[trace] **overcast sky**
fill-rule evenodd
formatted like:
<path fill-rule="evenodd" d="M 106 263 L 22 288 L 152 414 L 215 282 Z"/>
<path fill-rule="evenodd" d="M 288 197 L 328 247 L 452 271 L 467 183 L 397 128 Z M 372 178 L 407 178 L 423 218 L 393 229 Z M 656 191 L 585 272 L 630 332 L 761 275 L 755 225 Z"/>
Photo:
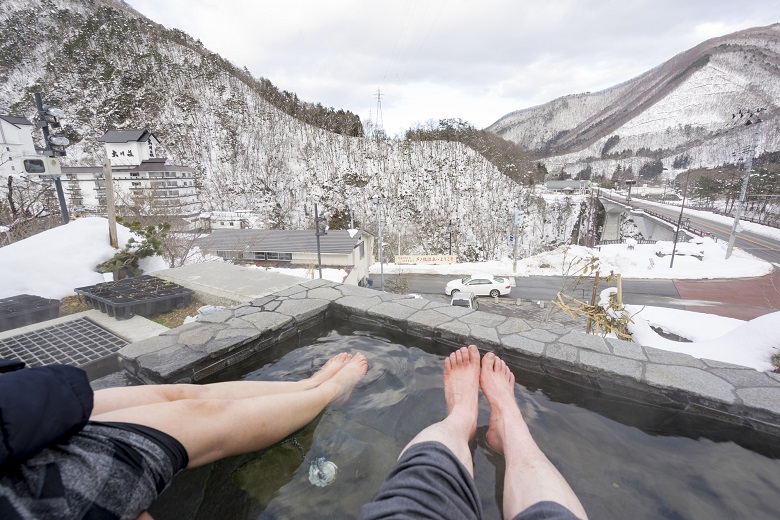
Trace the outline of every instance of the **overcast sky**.
<path fill-rule="evenodd" d="M 126 0 L 132 7 L 159 24 L 184 31 L 239 67 L 247 67 L 254 77 L 266 77 L 281 89 L 294 92 L 303 100 L 352 111 L 364 121 L 377 118 L 377 90 L 381 89 L 381 113 L 386 132 L 393 136 L 416 124 L 443 118 L 461 118 L 482 129 L 512 111 L 544 103 L 562 95 L 601 90 L 632 78 L 707 39 L 742 29 L 780 23 L 780 0 L 271 0 Z"/>

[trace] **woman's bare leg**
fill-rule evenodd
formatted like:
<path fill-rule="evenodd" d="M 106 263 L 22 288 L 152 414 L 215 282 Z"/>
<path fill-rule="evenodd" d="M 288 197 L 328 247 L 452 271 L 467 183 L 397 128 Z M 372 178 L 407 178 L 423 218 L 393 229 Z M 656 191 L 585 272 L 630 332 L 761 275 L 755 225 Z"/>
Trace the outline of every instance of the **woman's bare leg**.
<path fill-rule="evenodd" d="M 491 448 L 504 455 L 506 463 L 504 484 L 503 507 L 504 518 L 510 519 L 533 504 L 543 501 L 554 501 L 566 507 L 579 518 L 586 519 L 586 514 L 580 502 L 564 478 L 547 458 L 534 441 L 517 405 L 514 395 L 514 387 L 515 379 L 505 362 L 492 353 L 488 353 L 483 358 L 480 379 L 481 388 L 488 401 L 491 410 L 487 440 Z"/>
<path fill-rule="evenodd" d="M 410 441 L 401 454 L 415 444 L 428 441 L 437 441 L 448 447 L 473 476 L 473 462 L 468 443 L 475 435 L 477 422 L 480 363 L 480 354 L 475 345 L 458 349 L 445 359 L 444 376 L 444 388 L 448 414 L 445 419 L 426 428 Z"/>
<path fill-rule="evenodd" d="M 241 399 L 281 393 L 290 393 L 314 388 L 331 377 L 350 361 L 352 354 L 340 353 L 328 360 L 319 371 L 310 377 L 299 381 L 236 381 L 208 384 L 209 385 L 183 384 L 143 385 L 127 387 L 116 387 L 95 391 L 94 398 L 93 416 L 124 408 L 187 399 Z"/>
<path fill-rule="evenodd" d="M 270 446 L 303 427 L 311 421 L 331 402 L 348 397 L 354 387 L 367 371 L 368 365 L 365 357 L 359 352 L 330 377 L 314 388 L 287 393 L 278 393 L 242 399 L 185 399 L 120 409 L 93 416 L 92 420 L 124 422 L 148 426 L 169 434 L 182 443 L 189 457 L 189 468 L 196 467 L 228 456 L 251 452 Z"/>

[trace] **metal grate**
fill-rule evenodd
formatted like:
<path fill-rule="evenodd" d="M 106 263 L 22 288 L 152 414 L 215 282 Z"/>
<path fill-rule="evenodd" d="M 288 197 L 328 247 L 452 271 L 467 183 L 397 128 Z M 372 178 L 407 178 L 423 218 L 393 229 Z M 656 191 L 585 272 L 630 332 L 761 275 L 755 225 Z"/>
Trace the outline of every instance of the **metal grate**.
<path fill-rule="evenodd" d="M 59 324 L 0 340 L 0 357 L 23 360 L 29 367 L 53 364 L 65 364 L 80 366 L 112 355 L 129 343 L 84 317 L 75 320 Z"/>

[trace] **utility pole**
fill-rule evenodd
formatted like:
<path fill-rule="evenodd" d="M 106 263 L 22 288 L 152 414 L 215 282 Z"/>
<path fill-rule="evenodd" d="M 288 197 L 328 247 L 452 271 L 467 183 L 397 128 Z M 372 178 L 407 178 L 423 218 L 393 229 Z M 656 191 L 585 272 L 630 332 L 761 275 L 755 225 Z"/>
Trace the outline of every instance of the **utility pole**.
<path fill-rule="evenodd" d="M 111 163 L 110 159 L 106 158 L 103 165 L 106 188 L 106 198 L 107 212 L 109 227 L 109 236 L 110 244 L 113 248 L 118 249 L 118 242 L 116 220 L 116 216 L 114 196 L 112 174 Z"/>
<path fill-rule="evenodd" d="M 452 238 L 453 226 L 452 221 L 450 218 L 448 226 L 449 238 L 449 246 L 448 255 L 452 256 Z"/>
<path fill-rule="evenodd" d="M 593 217 L 593 190 L 590 190 L 590 200 L 588 203 L 588 243 L 585 245 L 588 247 L 593 247 L 596 243 L 596 233 L 594 228 L 596 224 L 595 217 Z"/>
<path fill-rule="evenodd" d="M 327 229 L 324 225 L 326 218 L 324 213 L 321 217 L 318 212 L 318 207 L 316 203 L 314 204 L 315 220 L 315 226 L 317 246 L 318 267 L 319 271 L 319 278 L 322 279 L 323 277 L 322 272 L 321 253 L 320 240 L 320 236 L 327 234 Z"/>
<path fill-rule="evenodd" d="M 754 131 L 750 147 L 746 149 L 747 157 L 745 163 L 745 171 L 741 189 L 740 196 L 736 210 L 727 248 L 725 258 L 729 259 L 732 253 L 737 233 L 740 229 L 739 221 L 745 200 L 747 189 L 753 161 L 753 156 L 756 150 L 758 132 L 757 127 Z M 762 119 L 759 114 L 766 109 L 758 108 L 755 112 L 751 111 L 738 111 L 740 119 L 747 115 L 747 119 L 744 126 L 761 123 Z M 732 115 L 732 119 L 736 119 L 736 113 Z"/>
<path fill-rule="evenodd" d="M 676 250 L 676 246 L 678 241 L 681 228 L 681 224 L 683 216 L 684 207 L 688 189 L 689 178 L 690 174 L 690 168 L 686 175 L 686 181 L 682 203 L 677 225 L 677 229 L 673 245 L 673 249 L 670 262 L 670 270 L 673 266 Z"/>
<path fill-rule="evenodd" d="M 372 202 L 377 206 L 378 212 L 378 233 L 379 245 L 380 277 L 380 290 L 384 293 L 384 284 L 383 261 L 383 243 L 382 234 L 383 214 L 382 207 L 384 203 L 384 195 L 374 195 L 372 198 Z"/>
<path fill-rule="evenodd" d="M 750 173 L 752 168 L 753 154 L 753 147 L 747 149 L 747 158 L 745 162 L 745 171 L 741 188 L 740 196 L 737 205 L 726 251 L 725 259 L 729 259 L 733 251 L 737 232 L 741 230 L 739 222 L 745 199 L 749 180 Z"/>
<path fill-rule="evenodd" d="M 513 224 L 514 230 L 513 234 L 514 238 L 513 249 L 513 266 L 512 270 L 514 275 L 516 272 L 517 259 L 519 246 L 519 234 L 523 219 L 523 216 L 519 208 L 515 208 L 514 213 Z"/>

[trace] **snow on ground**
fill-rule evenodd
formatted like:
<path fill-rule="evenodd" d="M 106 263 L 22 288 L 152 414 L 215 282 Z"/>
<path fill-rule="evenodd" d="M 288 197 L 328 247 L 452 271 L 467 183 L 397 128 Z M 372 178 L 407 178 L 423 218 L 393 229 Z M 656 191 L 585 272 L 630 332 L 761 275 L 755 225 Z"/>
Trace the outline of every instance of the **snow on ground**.
<path fill-rule="evenodd" d="M 605 276 L 612 272 L 627 278 L 664 279 L 700 279 L 754 277 L 770 274 L 774 268 L 771 264 L 735 248 L 730 259 L 725 260 L 725 244 L 706 238 L 697 240 L 701 242 L 695 249 L 705 251 L 702 260 L 692 256 L 676 254 L 673 267 L 670 266 L 671 255 L 656 256 L 657 244 L 638 244 L 629 249 L 627 244 L 605 245 L 596 250 L 576 245 L 560 247 L 552 251 L 517 260 L 516 271 L 512 267 L 512 259 L 495 261 L 446 265 L 409 265 L 383 264 L 385 274 L 406 273 L 415 273 L 453 275 L 478 274 L 493 274 L 501 276 L 553 276 L 574 275 L 589 257 L 593 256 L 599 259 L 600 273 Z M 371 268 L 371 273 L 380 273 L 380 264 L 374 264 Z M 683 250 L 691 248 L 687 243 L 679 249 Z"/>
<path fill-rule="evenodd" d="M 58 299 L 75 294 L 73 289 L 104 282 L 103 275 L 95 270 L 97 265 L 111 258 L 116 251 L 110 245 L 107 218 L 78 218 L 68 224 L 45 231 L 28 238 L 0 248 L 0 299 L 25 293 L 48 298 Z M 168 268 L 163 259 L 156 257 L 142 260 L 139 266 L 146 272 Z M 117 235 L 119 246 L 123 247 L 132 234 L 126 227 L 117 224 Z"/>
<path fill-rule="evenodd" d="M 728 261 L 724 260 L 721 245 L 704 241 L 705 254 L 703 262 L 687 256 L 676 257 L 674 269 L 668 269 L 668 257 L 658 258 L 654 256 L 654 247 L 637 245 L 632 252 L 625 245 L 603 246 L 600 252 L 578 246 L 562 247 L 553 251 L 518 261 L 517 270 L 513 272 L 511 260 L 431 266 L 423 265 L 415 266 L 383 264 L 385 275 L 399 272 L 453 275 L 490 273 L 504 276 L 561 275 L 576 261 L 595 253 L 600 259 L 602 273 L 606 275 L 610 269 L 632 278 L 719 278 L 741 276 L 760 276 L 772 270 L 770 265 L 738 251 Z M 74 288 L 103 282 L 103 276 L 95 271 L 96 265 L 112 257 L 115 251 L 109 244 L 107 219 L 101 218 L 80 218 L 66 225 L 46 231 L 22 241 L 0 248 L 0 298 L 24 294 L 60 299 L 74 294 Z M 631 326 L 635 341 L 643 345 L 751 367 L 761 370 L 771 370 L 770 357 L 780 352 L 780 341 L 776 332 L 780 327 L 780 311 L 747 322 L 692 312 L 648 307 L 629 307 L 636 323 Z M 272 271 L 307 278 L 320 277 L 317 269 L 273 269 Z M 141 268 L 148 273 L 167 268 L 163 259 L 156 257 L 141 261 Z M 651 325 L 693 340 L 693 344 L 666 340 L 652 330 Z M 323 268 L 323 278 L 341 283 L 347 273 L 339 269 Z M 118 225 L 119 245 L 123 246 L 131 235 L 130 230 Z M 379 274 L 380 264 L 375 264 L 370 271 Z M 649 260 L 654 260 L 655 266 L 648 270 Z"/>
<path fill-rule="evenodd" d="M 760 371 L 771 371 L 774 367 L 771 362 L 772 356 L 780 354 L 780 339 L 777 334 L 780 324 L 780 312 L 770 313 L 747 322 L 700 313 L 653 307 L 625 305 L 626 310 L 632 317 L 633 323 L 628 324 L 633 341 L 644 346 L 691 355 L 695 357 L 750 367 Z M 674 341 L 663 337 L 652 328 L 653 326 L 691 340 L 691 342 Z"/>
<path fill-rule="evenodd" d="M 291 276 L 295 276 L 303 278 L 314 279 L 320 279 L 319 271 L 316 267 L 312 269 L 302 268 L 270 268 L 258 267 L 258 268 Z M 335 282 L 342 283 L 348 274 L 346 270 L 342 269 L 328 268 L 322 267 L 322 278 L 326 280 Z"/>

